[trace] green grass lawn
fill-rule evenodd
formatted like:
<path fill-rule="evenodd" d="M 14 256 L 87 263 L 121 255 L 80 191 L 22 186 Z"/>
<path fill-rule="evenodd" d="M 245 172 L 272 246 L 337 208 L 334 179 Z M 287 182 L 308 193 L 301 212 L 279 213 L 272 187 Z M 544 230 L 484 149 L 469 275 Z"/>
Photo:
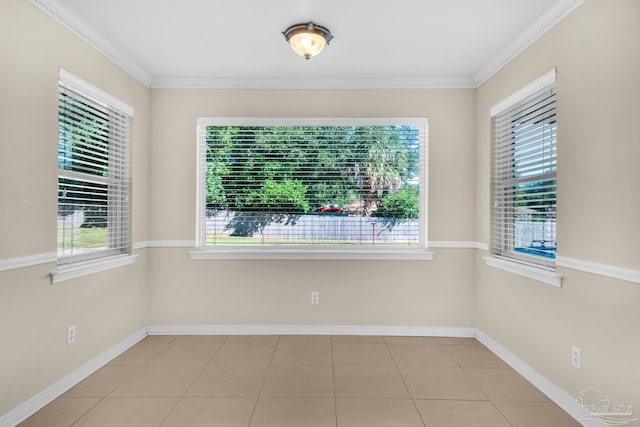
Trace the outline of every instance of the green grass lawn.
<path fill-rule="evenodd" d="M 67 247 L 72 247 L 90 249 L 95 249 L 105 247 L 107 246 L 107 228 L 76 228 L 76 229 L 61 231 L 63 230 L 58 230 L 58 248 Z"/>

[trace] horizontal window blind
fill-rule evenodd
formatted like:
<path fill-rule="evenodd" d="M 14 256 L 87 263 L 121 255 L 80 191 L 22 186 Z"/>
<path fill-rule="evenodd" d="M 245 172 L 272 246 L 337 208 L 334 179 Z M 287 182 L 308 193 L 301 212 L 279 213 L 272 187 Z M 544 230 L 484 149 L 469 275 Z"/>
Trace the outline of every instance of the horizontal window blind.
<path fill-rule="evenodd" d="M 312 245 L 423 246 L 425 205 L 426 123 L 422 124 L 367 125 L 325 124 L 261 124 L 235 125 L 201 123 L 199 127 L 201 154 L 202 213 L 200 239 L 202 245 L 238 244 L 243 245 Z"/>
<path fill-rule="evenodd" d="M 556 246 L 556 102 L 555 81 L 516 103 L 493 118 L 495 143 L 494 156 L 494 178 L 493 247 L 494 255 L 552 269 L 555 267 Z"/>
<path fill-rule="evenodd" d="M 58 159 L 58 265 L 65 265 L 129 252 L 129 159 L 128 153 L 129 115 L 107 104 L 99 98 L 79 89 L 61 77 L 59 84 Z"/>

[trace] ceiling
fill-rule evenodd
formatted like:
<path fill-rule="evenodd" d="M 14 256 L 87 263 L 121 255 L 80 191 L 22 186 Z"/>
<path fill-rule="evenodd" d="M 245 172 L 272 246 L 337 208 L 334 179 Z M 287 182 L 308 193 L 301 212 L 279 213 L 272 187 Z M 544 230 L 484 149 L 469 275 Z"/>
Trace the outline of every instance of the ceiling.
<path fill-rule="evenodd" d="M 576 7 L 581 0 L 232 0 L 31 0 L 150 87 L 316 88 L 476 87 Z M 281 33 L 290 25 L 311 20 L 329 28 L 335 37 L 320 55 L 307 61 L 292 52 Z"/>

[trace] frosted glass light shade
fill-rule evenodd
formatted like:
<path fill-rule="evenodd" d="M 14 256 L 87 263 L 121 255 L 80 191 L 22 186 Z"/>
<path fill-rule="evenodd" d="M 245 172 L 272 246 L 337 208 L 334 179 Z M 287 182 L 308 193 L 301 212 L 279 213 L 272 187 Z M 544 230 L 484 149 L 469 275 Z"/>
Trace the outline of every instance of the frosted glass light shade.
<path fill-rule="evenodd" d="M 293 25 L 283 32 L 283 34 L 294 52 L 306 59 L 308 59 L 319 54 L 329 42 L 333 38 L 330 32 L 327 28 L 317 25 L 312 22 Z"/>

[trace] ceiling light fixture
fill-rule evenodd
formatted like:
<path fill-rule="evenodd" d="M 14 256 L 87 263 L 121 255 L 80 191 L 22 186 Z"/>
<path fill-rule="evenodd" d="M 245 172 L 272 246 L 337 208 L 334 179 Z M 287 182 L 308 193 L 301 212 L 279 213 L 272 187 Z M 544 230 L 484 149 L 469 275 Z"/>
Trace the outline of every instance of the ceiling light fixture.
<path fill-rule="evenodd" d="M 324 48 L 326 44 L 329 44 L 333 37 L 330 32 L 326 27 L 320 26 L 312 22 L 297 24 L 291 26 L 284 31 L 283 34 L 290 45 L 294 52 L 308 60 L 312 57 L 318 55 Z"/>

